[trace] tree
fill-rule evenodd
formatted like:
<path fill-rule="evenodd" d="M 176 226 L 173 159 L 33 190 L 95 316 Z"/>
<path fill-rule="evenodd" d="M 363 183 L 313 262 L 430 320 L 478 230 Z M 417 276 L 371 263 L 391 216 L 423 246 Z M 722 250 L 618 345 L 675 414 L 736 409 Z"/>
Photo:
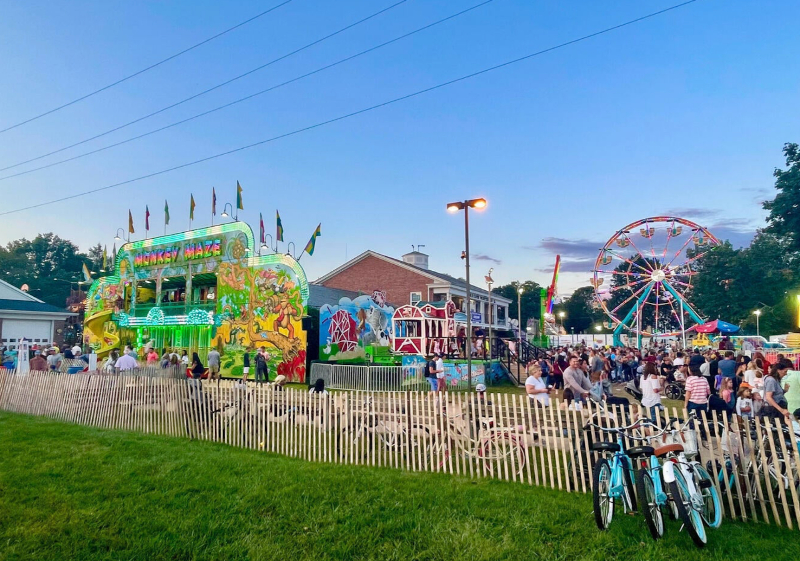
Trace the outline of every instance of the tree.
<path fill-rule="evenodd" d="M 559 319 L 559 313 L 563 311 L 564 315 L 563 325 L 567 333 L 574 329 L 574 333 L 585 333 L 591 331 L 594 325 L 602 324 L 604 320 L 605 316 L 603 312 L 593 307 L 594 297 L 594 290 L 592 286 L 585 286 L 577 289 L 567 298 L 560 304 L 554 308 L 554 312 Z M 561 322 L 558 318 L 556 321 Z"/>
<path fill-rule="evenodd" d="M 88 257 L 91 261 L 90 270 L 94 271 L 98 271 L 103 268 L 102 265 L 103 247 L 99 243 L 88 250 Z"/>
<path fill-rule="evenodd" d="M 524 331 L 529 319 L 538 319 L 540 315 L 540 294 L 541 288 L 535 281 L 526 281 L 522 284 L 515 282 L 495 288 L 491 291 L 513 301 L 509 307 L 509 317 L 512 319 L 518 319 L 517 309 L 518 291 L 521 285 L 523 289 L 521 304 L 522 319 L 521 326 Z"/>
<path fill-rule="evenodd" d="M 800 148 L 797 143 L 788 143 L 784 145 L 783 152 L 786 158 L 786 171 L 776 168 L 773 173 L 776 179 L 775 188 L 779 191 L 774 200 L 763 202 L 763 208 L 769 212 L 767 219 L 768 224 L 767 231 L 786 241 L 794 252 L 800 251 Z"/>
<path fill-rule="evenodd" d="M 37 235 L 33 240 L 21 239 L 10 242 L 6 248 L 0 248 L 0 269 L 4 274 L 3 279 L 18 287 L 27 284 L 32 295 L 46 302 L 59 307 L 64 307 L 69 296 L 71 287 L 76 287 L 76 283 L 83 280 L 82 269 L 84 263 L 91 267 L 88 256 L 80 252 L 76 245 L 51 233 Z"/>

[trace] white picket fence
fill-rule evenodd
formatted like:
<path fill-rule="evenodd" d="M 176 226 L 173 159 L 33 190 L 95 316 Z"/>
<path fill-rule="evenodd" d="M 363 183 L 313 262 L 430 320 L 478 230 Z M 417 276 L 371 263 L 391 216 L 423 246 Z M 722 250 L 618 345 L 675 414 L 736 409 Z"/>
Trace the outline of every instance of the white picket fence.
<path fill-rule="evenodd" d="M 0 371 L 0 410 L 36 415 L 84 425 L 213 441 L 320 462 L 391 467 L 410 470 L 448 473 L 471 477 L 489 477 L 569 491 L 591 492 L 592 469 L 600 455 L 590 445 L 607 437 L 587 424 L 590 419 L 610 427 L 629 423 L 634 413 L 616 407 L 609 410 L 563 410 L 556 399 L 551 407 L 542 407 L 520 394 L 447 393 L 352 391 L 318 395 L 302 390 L 279 390 L 272 385 L 250 386 L 228 380 L 207 382 L 158 376 L 34 372 L 16 374 Z M 793 527 L 800 524 L 800 453 L 794 439 L 778 420 L 757 419 L 751 422 L 714 413 L 697 421 L 703 440 L 698 459 L 709 468 L 721 497 L 724 514 L 729 518 L 760 521 Z M 686 418 L 686 412 L 673 409 L 664 415 Z"/>

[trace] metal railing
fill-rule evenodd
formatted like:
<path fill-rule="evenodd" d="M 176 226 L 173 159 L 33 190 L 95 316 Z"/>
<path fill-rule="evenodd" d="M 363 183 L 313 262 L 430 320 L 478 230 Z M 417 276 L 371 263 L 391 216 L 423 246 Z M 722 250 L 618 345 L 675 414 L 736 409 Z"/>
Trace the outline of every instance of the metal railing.
<path fill-rule="evenodd" d="M 413 367 L 391 366 L 356 365 L 346 365 L 319 363 L 311 363 L 311 375 L 308 379 L 310 384 L 314 384 L 317 379 L 325 380 L 325 388 L 351 390 L 382 391 L 428 390 L 430 386 L 424 376 L 424 366 Z"/>

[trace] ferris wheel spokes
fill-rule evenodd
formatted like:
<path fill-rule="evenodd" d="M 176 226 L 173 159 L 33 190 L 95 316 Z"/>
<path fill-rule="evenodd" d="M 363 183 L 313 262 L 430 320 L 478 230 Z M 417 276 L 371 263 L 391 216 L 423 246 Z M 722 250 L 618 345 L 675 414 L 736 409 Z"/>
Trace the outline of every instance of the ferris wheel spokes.
<path fill-rule="evenodd" d="M 630 296 L 627 299 L 611 310 L 612 314 L 616 314 L 617 310 L 635 298 L 637 298 L 644 290 L 648 288 L 652 289 L 652 284 L 648 283 L 640 288 Z M 650 290 L 646 291 L 649 295 Z"/>
<path fill-rule="evenodd" d="M 648 272 L 651 273 L 654 271 L 654 268 L 650 268 L 651 266 L 649 262 L 645 256 L 642 252 L 636 245 L 628 234 L 630 232 L 625 232 L 625 236 L 628 240 L 633 248 L 635 249 L 644 262 L 648 267 Z"/>
<path fill-rule="evenodd" d="M 643 271 L 649 274 L 653 270 L 648 269 L 633 261 L 619 254 L 613 250 L 609 249 L 605 249 L 604 251 L 611 254 L 612 256 L 616 257 L 622 261 L 623 261 L 639 268 Z"/>

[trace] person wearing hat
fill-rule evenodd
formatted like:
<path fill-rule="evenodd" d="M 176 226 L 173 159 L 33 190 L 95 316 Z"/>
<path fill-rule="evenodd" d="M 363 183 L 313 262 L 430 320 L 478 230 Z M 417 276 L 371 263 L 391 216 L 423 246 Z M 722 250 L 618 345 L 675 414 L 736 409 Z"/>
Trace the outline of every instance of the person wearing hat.
<path fill-rule="evenodd" d="M 34 357 L 30 360 L 29 367 L 31 371 L 48 371 L 48 365 L 47 361 L 41 354 L 41 350 L 35 350 L 34 353 Z"/>

